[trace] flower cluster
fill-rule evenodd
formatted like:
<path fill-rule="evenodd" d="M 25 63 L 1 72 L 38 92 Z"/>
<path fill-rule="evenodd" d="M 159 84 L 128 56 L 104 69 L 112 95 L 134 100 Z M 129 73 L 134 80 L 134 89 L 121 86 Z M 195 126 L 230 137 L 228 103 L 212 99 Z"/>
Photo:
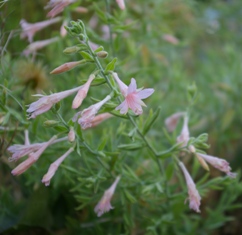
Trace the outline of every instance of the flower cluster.
<path fill-rule="evenodd" d="M 186 113 L 184 112 L 179 112 L 172 115 L 165 120 L 165 124 L 167 128 L 170 132 L 175 130 L 176 127 L 178 123 L 179 119 L 183 117 L 183 124 L 182 129 L 180 134 L 177 138 L 177 143 L 181 144 L 181 147 L 185 148 L 195 156 L 196 156 L 199 161 L 203 167 L 207 170 L 209 170 L 207 163 L 211 164 L 214 167 L 227 174 L 229 177 L 234 178 L 236 177 L 236 174 L 231 172 L 231 169 L 228 162 L 226 160 L 215 157 L 197 152 L 196 148 L 192 145 L 187 146 L 190 139 L 190 136 L 188 124 L 188 117 Z M 200 213 L 200 202 L 201 198 L 194 182 L 186 168 L 184 164 L 180 161 L 178 163 L 185 177 L 186 183 L 188 188 L 189 200 L 189 207 L 195 211 Z"/>

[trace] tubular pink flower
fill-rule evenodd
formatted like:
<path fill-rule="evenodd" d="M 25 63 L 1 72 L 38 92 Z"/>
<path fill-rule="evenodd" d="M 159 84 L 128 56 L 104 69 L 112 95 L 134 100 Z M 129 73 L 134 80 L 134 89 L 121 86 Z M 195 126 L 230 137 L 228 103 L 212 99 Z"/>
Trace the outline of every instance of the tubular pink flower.
<path fill-rule="evenodd" d="M 29 118 L 34 118 L 39 115 L 50 110 L 52 106 L 61 100 L 76 92 L 81 88 L 79 87 L 72 89 L 57 93 L 56 93 L 46 96 L 40 94 L 34 95 L 42 97 L 38 100 L 30 104 L 28 110 L 27 108 L 27 112 L 30 114 Z"/>
<path fill-rule="evenodd" d="M 39 41 L 34 42 L 28 45 L 27 47 L 23 52 L 23 54 L 27 56 L 28 55 L 34 53 L 38 50 L 41 49 L 46 46 L 50 44 L 59 40 L 57 37 L 55 38 Z"/>
<path fill-rule="evenodd" d="M 41 155 L 49 145 L 51 145 L 53 141 L 58 137 L 54 136 L 49 140 L 49 141 L 42 144 L 40 148 L 35 152 L 34 153 L 32 152 L 30 153 L 28 158 L 17 166 L 15 169 L 13 169 L 11 173 L 14 175 L 19 175 L 23 173 L 24 172 L 38 160 Z"/>
<path fill-rule="evenodd" d="M 42 183 L 46 184 L 45 185 L 45 186 L 49 186 L 50 182 L 50 181 L 54 175 L 56 171 L 60 165 L 65 159 L 65 158 L 75 149 L 71 148 L 63 155 L 50 165 L 50 166 L 47 173 L 44 176 L 42 180 Z"/>
<path fill-rule="evenodd" d="M 184 122 L 182 130 L 180 134 L 177 138 L 177 143 L 183 143 L 182 145 L 183 147 L 186 146 L 189 140 L 189 135 L 188 122 L 188 118 L 186 115 L 184 118 Z"/>
<path fill-rule="evenodd" d="M 67 34 L 67 29 L 66 31 L 65 26 L 68 26 L 68 24 L 67 20 L 64 20 L 62 24 L 60 29 L 60 33 L 61 37 L 65 37 Z"/>
<path fill-rule="evenodd" d="M 83 63 L 83 60 L 79 61 L 68 62 L 64 64 L 59 66 L 52 71 L 51 70 L 50 74 L 59 74 L 70 70 Z"/>
<path fill-rule="evenodd" d="M 75 132 L 73 127 L 70 127 L 70 130 L 68 134 L 68 139 L 70 142 L 74 142 L 75 140 Z"/>
<path fill-rule="evenodd" d="M 59 21 L 60 21 L 61 18 L 59 17 L 53 19 L 40 22 L 34 23 L 32 24 L 27 22 L 26 20 L 22 19 L 20 22 L 21 27 L 23 31 L 20 36 L 22 38 L 23 38 L 27 37 L 29 42 L 31 42 L 33 41 L 33 37 L 35 33 L 48 26 Z"/>
<path fill-rule="evenodd" d="M 91 126 L 92 124 L 93 119 L 94 119 L 96 114 L 99 110 L 107 101 L 111 99 L 111 97 L 109 94 L 106 98 L 99 102 L 93 105 L 92 104 L 89 108 L 82 110 L 84 111 L 79 112 L 74 116 L 72 120 L 74 121 L 78 120 L 78 123 L 81 125 L 82 129 L 85 129 Z M 80 116 L 82 116 L 79 119 L 77 118 Z"/>
<path fill-rule="evenodd" d="M 51 18 L 62 12 L 67 5 L 68 7 L 68 5 L 73 3 L 77 1 L 75 0 L 50 0 L 50 1 L 46 7 L 44 8 L 52 8 L 50 12 L 48 12 L 47 17 L 51 17 Z"/>
<path fill-rule="evenodd" d="M 73 101 L 72 106 L 73 109 L 77 109 L 82 103 L 85 98 L 86 98 L 88 91 L 90 87 L 91 82 L 94 80 L 95 76 L 94 74 L 91 74 L 89 77 L 88 81 L 80 88 L 78 92 Z"/>
<path fill-rule="evenodd" d="M 196 188 L 196 186 L 193 180 L 187 170 L 185 166 L 182 162 L 179 162 L 179 165 L 181 168 L 185 177 L 186 183 L 188 188 L 189 200 L 190 201 L 189 205 L 190 209 L 192 209 L 197 212 L 200 212 L 199 208 L 200 206 L 200 202 L 201 198 Z"/>
<path fill-rule="evenodd" d="M 113 75 L 115 79 L 119 86 L 120 90 L 123 95 L 125 99 L 120 105 L 116 107 L 116 110 L 120 110 L 121 115 L 122 114 L 126 114 L 127 113 L 129 108 L 133 110 L 133 112 L 137 115 L 139 115 L 143 113 L 142 106 L 146 106 L 142 99 L 145 99 L 149 97 L 154 91 L 155 90 L 151 88 L 142 90 L 142 87 L 141 89 L 137 89 L 136 81 L 133 77 L 131 80 L 131 82 L 128 88 L 127 87 L 118 77 L 116 73 L 113 73 Z"/>
<path fill-rule="evenodd" d="M 162 38 L 164 38 L 162 39 L 174 45 L 177 45 L 179 42 L 179 40 L 175 37 L 172 35 L 168 34 L 164 34 Z"/>
<path fill-rule="evenodd" d="M 87 128 L 91 128 L 94 127 L 98 125 L 104 121 L 110 118 L 111 117 L 113 117 L 113 115 L 109 113 L 104 113 L 100 114 L 94 117 L 95 118 L 91 121 L 90 125 L 91 126 Z"/>
<path fill-rule="evenodd" d="M 202 157 L 205 161 L 209 163 L 213 166 L 221 171 L 226 173 L 229 177 L 234 178 L 236 177 L 236 173 L 232 173 L 231 171 L 231 167 L 230 167 L 228 162 L 226 160 L 222 159 L 221 159 L 217 157 L 212 156 L 199 153 L 195 153 L 199 156 Z"/>
<path fill-rule="evenodd" d="M 120 9 L 123 10 L 125 9 L 125 4 L 124 0 L 116 0 L 117 3 Z"/>
<path fill-rule="evenodd" d="M 111 202 L 110 202 L 113 195 L 115 191 L 117 185 L 121 177 L 119 175 L 111 186 L 110 188 L 105 191 L 103 196 L 94 209 L 94 210 L 98 217 L 100 217 L 103 213 L 107 212 L 111 209 L 113 209 L 112 205 L 111 207 Z"/>
<path fill-rule="evenodd" d="M 186 114 L 183 112 L 177 112 L 165 119 L 165 123 L 166 127 L 167 128 L 169 132 L 173 132 L 175 129 L 180 118 Z"/>

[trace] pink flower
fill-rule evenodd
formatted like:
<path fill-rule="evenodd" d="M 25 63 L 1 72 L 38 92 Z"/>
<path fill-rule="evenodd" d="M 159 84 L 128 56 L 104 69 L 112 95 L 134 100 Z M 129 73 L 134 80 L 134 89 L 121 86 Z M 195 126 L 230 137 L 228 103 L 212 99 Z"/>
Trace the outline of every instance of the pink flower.
<path fill-rule="evenodd" d="M 82 129 L 87 129 L 85 128 L 91 127 L 93 119 L 94 119 L 96 114 L 99 110 L 107 101 L 111 99 L 111 96 L 107 95 L 106 98 L 99 102 L 93 105 L 92 104 L 89 108 L 82 110 L 84 111 L 79 112 L 74 116 L 72 120 L 75 122 L 78 119 L 78 123 L 81 125 Z M 77 118 L 80 116 L 82 116 L 79 119 Z"/>
<path fill-rule="evenodd" d="M 68 7 L 68 5 L 73 3 L 77 0 L 50 0 L 50 1 L 45 8 L 52 8 L 50 12 L 48 12 L 47 17 L 51 17 L 51 18 L 62 12 L 67 5 Z"/>
<path fill-rule="evenodd" d="M 212 156 L 199 153 L 195 153 L 199 156 L 202 157 L 205 161 L 209 163 L 213 166 L 221 171 L 226 173 L 229 177 L 234 178 L 236 177 L 236 173 L 232 173 L 231 171 L 231 167 L 230 167 L 228 162 L 226 160 L 222 159 L 221 159 L 217 157 Z"/>
<path fill-rule="evenodd" d="M 165 119 L 165 123 L 166 127 L 167 128 L 169 132 L 173 132 L 175 129 L 179 120 L 182 116 L 184 116 L 185 113 L 183 112 L 178 112 L 174 114 Z"/>
<path fill-rule="evenodd" d="M 19 175 L 23 173 L 24 172 L 38 160 L 41 155 L 49 145 L 51 145 L 53 142 L 57 137 L 55 136 L 53 136 L 49 141 L 42 144 L 38 149 L 36 152 L 32 152 L 30 153 L 28 158 L 17 166 L 15 169 L 13 169 L 11 173 L 14 175 Z"/>
<path fill-rule="evenodd" d="M 34 95 L 36 96 L 40 96 L 41 98 L 35 102 L 31 103 L 28 108 L 27 111 L 30 115 L 29 118 L 34 118 L 39 115 L 43 113 L 48 111 L 53 105 L 63 99 L 76 92 L 81 88 L 79 87 L 72 89 L 57 93 L 56 93 L 46 96 L 40 94 Z"/>
<path fill-rule="evenodd" d="M 73 109 L 77 109 L 82 103 L 85 98 L 86 98 L 91 82 L 94 80 L 95 76 L 94 74 L 91 74 L 89 77 L 88 81 L 80 88 L 78 92 L 73 101 L 72 106 Z"/>
<path fill-rule="evenodd" d="M 123 10 L 125 9 L 125 4 L 124 0 L 116 0 L 117 3 L 120 9 Z"/>
<path fill-rule="evenodd" d="M 98 125 L 104 121 L 110 118 L 111 117 L 113 117 L 113 115 L 109 113 L 103 113 L 101 114 L 100 114 L 94 117 L 95 118 L 91 121 L 90 125 L 91 126 L 87 128 L 89 128 L 94 127 Z"/>
<path fill-rule="evenodd" d="M 49 186 L 50 182 L 50 181 L 54 175 L 59 166 L 65 159 L 65 158 L 75 149 L 71 148 L 63 155 L 50 165 L 50 166 L 47 173 L 44 176 L 42 180 L 42 183 L 46 184 L 45 185 L 45 186 Z"/>
<path fill-rule="evenodd" d="M 177 143 L 183 143 L 182 145 L 183 147 L 186 146 L 189 140 L 189 135 L 188 122 L 188 118 L 186 115 L 184 118 L 184 122 L 182 130 L 180 134 L 177 138 Z"/>
<path fill-rule="evenodd" d="M 120 110 L 121 115 L 122 114 L 126 114 L 127 113 L 129 108 L 132 109 L 135 114 L 138 115 L 142 114 L 143 110 L 142 111 L 142 106 L 146 106 L 142 100 L 143 99 L 148 98 L 154 91 L 154 89 L 144 89 L 143 91 L 141 87 L 141 89 L 137 89 L 136 81 L 133 77 L 129 86 L 129 87 L 120 80 L 116 73 L 113 73 L 113 76 L 116 81 L 118 84 L 121 92 L 125 99 L 117 108 L 116 106 L 116 110 Z"/>
<path fill-rule="evenodd" d="M 59 66 L 52 71 L 51 70 L 50 74 L 59 74 L 70 70 L 83 63 L 83 60 L 79 61 L 68 62 L 64 64 Z"/>
<path fill-rule="evenodd" d="M 64 20 L 62 24 L 60 29 L 60 33 L 61 37 L 65 37 L 67 34 L 67 30 L 66 32 L 65 26 L 68 26 L 68 24 L 67 20 Z"/>
<path fill-rule="evenodd" d="M 110 202 L 113 195 L 115 191 L 117 185 L 120 179 L 120 177 L 119 175 L 111 186 L 110 188 L 105 191 L 103 196 L 94 209 L 94 210 L 98 217 L 100 217 L 103 213 L 107 212 L 111 209 L 113 209 Z"/>
<path fill-rule="evenodd" d="M 200 206 L 200 202 L 201 198 L 196 188 L 196 186 L 193 180 L 188 172 L 186 168 L 182 162 L 179 162 L 179 165 L 181 168 L 185 177 L 187 186 L 188 187 L 189 201 L 190 201 L 189 205 L 190 209 L 192 209 L 197 212 L 200 212 L 199 208 Z"/>
<path fill-rule="evenodd" d="M 162 38 L 164 38 L 162 39 L 174 45 L 177 45 L 179 42 L 179 40 L 175 37 L 172 35 L 168 34 L 164 34 Z"/>
<path fill-rule="evenodd" d="M 20 24 L 22 28 L 23 32 L 21 33 L 20 37 L 23 38 L 27 37 L 29 42 L 31 42 L 33 41 L 33 37 L 35 34 L 35 33 L 48 26 L 59 21 L 60 21 L 61 18 L 59 17 L 53 19 L 44 21 L 31 24 L 32 23 L 27 23 L 26 20 L 22 19 L 20 22 Z"/>
<path fill-rule="evenodd" d="M 59 40 L 58 38 L 54 38 L 50 39 L 39 41 L 34 42 L 28 45 L 26 49 L 23 52 L 24 55 L 29 56 L 27 55 L 32 54 L 36 52 L 37 50 L 41 49 L 46 46 L 50 44 Z"/>

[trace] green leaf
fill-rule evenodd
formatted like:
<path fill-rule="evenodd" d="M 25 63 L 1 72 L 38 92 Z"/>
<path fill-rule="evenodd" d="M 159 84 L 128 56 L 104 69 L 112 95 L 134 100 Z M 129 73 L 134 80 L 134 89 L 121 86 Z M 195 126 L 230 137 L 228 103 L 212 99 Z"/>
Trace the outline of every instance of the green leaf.
<path fill-rule="evenodd" d="M 104 50 L 103 46 L 98 47 L 96 50 L 93 51 L 96 53 Z"/>
<path fill-rule="evenodd" d="M 149 116 L 146 120 L 144 124 L 144 127 L 142 132 L 144 136 L 147 132 L 148 132 L 152 125 L 156 120 L 158 117 L 161 110 L 161 108 L 158 108 L 153 115 L 153 111 L 151 109 L 149 115 Z"/>
<path fill-rule="evenodd" d="M 107 136 L 104 136 L 103 140 L 101 141 L 100 145 L 99 145 L 97 150 L 100 151 L 102 151 L 106 145 L 108 138 Z"/>
<path fill-rule="evenodd" d="M 88 61 L 94 61 L 93 56 L 88 53 L 84 51 L 81 51 L 80 53 L 85 60 Z"/>
<path fill-rule="evenodd" d="M 136 143 L 128 144 L 122 144 L 118 146 L 119 149 L 130 150 L 136 150 L 141 148 L 144 147 L 144 144 L 140 142 L 134 142 Z"/>
<path fill-rule="evenodd" d="M 166 166 L 166 172 L 165 170 L 167 180 L 170 180 L 173 175 L 174 168 L 174 164 L 170 162 L 168 166 L 167 168 Z"/>
<path fill-rule="evenodd" d="M 124 192 L 127 199 L 132 203 L 136 203 L 137 202 L 136 198 L 132 195 L 131 194 L 129 191 L 124 189 Z"/>
<path fill-rule="evenodd" d="M 105 73 L 108 73 L 108 71 L 113 71 L 115 69 L 115 65 L 117 61 L 117 60 L 116 56 L 110 63 L 109 62 L 105 69 Z"/>

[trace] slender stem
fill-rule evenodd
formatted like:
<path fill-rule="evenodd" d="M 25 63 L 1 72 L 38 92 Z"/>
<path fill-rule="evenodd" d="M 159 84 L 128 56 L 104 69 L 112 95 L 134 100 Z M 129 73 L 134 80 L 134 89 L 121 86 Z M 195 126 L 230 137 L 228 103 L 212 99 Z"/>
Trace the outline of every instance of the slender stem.
<path fill-rule="evenodd" d="M 69 126 L 68 125 L 59 113 L 57 110 L 56 114 L 59 119 L 64 125 L 68 130 L 69 128 Z"/>

